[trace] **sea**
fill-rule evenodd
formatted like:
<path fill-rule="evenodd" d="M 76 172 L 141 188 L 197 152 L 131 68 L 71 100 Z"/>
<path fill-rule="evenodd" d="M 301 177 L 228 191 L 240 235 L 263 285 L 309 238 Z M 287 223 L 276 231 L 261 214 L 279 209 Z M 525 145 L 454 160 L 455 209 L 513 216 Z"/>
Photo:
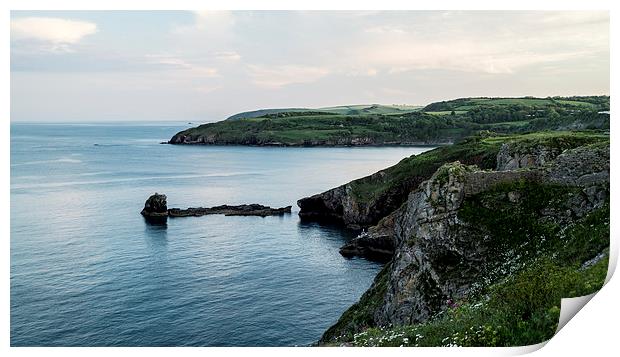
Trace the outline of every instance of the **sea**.
<path fill-rule="evenodd" d="M 127 123 L 11 123 L 10 148 L 10 342 L 12 346 L 304 346 L 312 344 L 365 292 L 382 265 L 360 258 L 344 259 L 337 249 L 356 235 L 339 226 L 300 222 L 296 201 L 386 168 L 411 155 L 425 152 L 429 147 L 297 148 L 226 146 L 182 146 L 162 144 L 179 131 L 193 126 L 181 122 Z M 155 192 L 167 194 L 168 207 L 209 207 L 214 205 L 256 203 L 277 207 L 293 205 L 292 213 L 283 216 L 253 217 L 215 215 L 169 219 L 166 225 L 149 225 L 140 214 L 146 199 Z"/>

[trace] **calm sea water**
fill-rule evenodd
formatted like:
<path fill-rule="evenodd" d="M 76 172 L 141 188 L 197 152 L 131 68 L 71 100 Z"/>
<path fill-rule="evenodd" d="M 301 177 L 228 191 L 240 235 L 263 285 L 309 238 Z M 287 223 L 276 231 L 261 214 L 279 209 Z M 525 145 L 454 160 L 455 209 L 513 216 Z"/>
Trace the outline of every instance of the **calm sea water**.
<path fill-rule="evenodd" d="M 11 124 L 11 346 L 278 346 L 305 345 L 314 342 L 369 286 L 381 266 L 362 259 L 344 259 L 337 250 L 352 234 L 337 228 L 299 222 L 296 200 L 371 173 L 428 148 L 283 148 L 175 146 L 158 144 L 188 125 L 172 124 Z M 167 226 L 148 226 L 139 213 L 147 197 L 154 192 L 166 193 L 169 207 L 207 206 L 223 204 L 259 203 L 272 206 L 293 205 L 293 214 L 281 217 L 227 217 L 219 215 L 169 219 Z"/>

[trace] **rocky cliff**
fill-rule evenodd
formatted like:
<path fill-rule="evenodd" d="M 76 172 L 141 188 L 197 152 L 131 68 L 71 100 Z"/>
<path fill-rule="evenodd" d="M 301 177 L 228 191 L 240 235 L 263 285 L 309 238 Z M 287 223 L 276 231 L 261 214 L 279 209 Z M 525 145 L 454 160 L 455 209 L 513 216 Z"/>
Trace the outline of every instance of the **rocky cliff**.
<path fill-rule="evenodd" d="M 297 203 L 300 208 L 301 219 L 336 221 L 344 224 L 350 228 L 359 229 L 369 227 L 376 224 L 403 204 L 408 194 L 422 182 L 430 178 L 441 165 L 458 160 L 465 165 L 476 165 L 481 169 L 509 170 L 541 164 L 557 156 L 564 150 L 594 142 L 600 139 L 600 135 L 584 133 L 562 132 L 516 136 L 497 136 L 487 132 L 467 139 L 457 144 L 441 147 L 425 153 L 407 158 L 394 166 L 319 194 L 300 199 Z"/>
<path fill-rule="evenodd" d="M 577 233 L 585 220 L 602 217 L 592 225 L 604 225 L 605 215 L 599 213 L 609 206 L 609 141 L 604 137 L 554 134 L 547 137 L 529 136 L 502 138 L 489 137 L 478 141 L 476 145 L 493 142 L 496 154 L 494 171 L 456 161 L 443 164 L 429 178 L 405 195 L 402 205 L 341 249 L 343 255 L 380 255 L 391 258 L 366 294 L 353 306 L 323 336 L 321 343 L 350 341 L 354 343 L 363 331 L 374 328 L 393 328 L 442 324 L 454 327 L 454 317 L 441 323 L 442 314 L 453 310 L 455 302 L 487 304 L 491 300 L 497 305 L 494 294 L 510 279 L 525 273 L 527 268 L 548 260 L 554 269 L 568 269 L 571 273 L 596 257 L 605 257 L 608 241 L 603 229 L 595 242 Z M 538 334 L 523 334 L 525 341 L 540 339 L 548 335 L 552 325 L 541 328 L 537 315 L 549 313 L 529 305 L 520 310 L 514 318 L 509 317 L 517 303 L 490 310 L 486 315 L 508 316 L 507 320 L 492 326 L 497 338 L 493 344 L 513 344 L 510 336 L 523 336 L 513 330 L 531 324 Z M 347 188 L 338 188 L 341 192 L 336 196 L 342 204 L 341 216 L 354 205 L 347 204 Z M 334 202 L 333 197 L 322 193 L 323 202 Z M 488 341 L 479 341 L 473 345 L 489 345 Z M 586 286 L 591 289 L 601 281 Z M 549 286 L 549 281 L 540 286 Z"/>
<path fill-rule="evenodd" d="M 400 145 L 405 146 L 424 145 L 445 144 L 451 142 L 452 138 L 446 138 L 435 140 L 384 140 L 369 136 L 347 137 L 336 137 L 328 139 L 306 139 L 295 141 L 286 141 L 275 138 L 264 138 L 256 136 L 241 136 L 233 138 L 223 137 L 215 133 L 206 134 L 193 132 L 190 128 L 174 135 L 167 143 L 172 144 L 195 145 L 228 145 L 261 146 L 296 147 L 332 146 L 336 147 L 349 146 L 393 146 Z"/>
<path fill-rule="evenodd" d="M 325 192 L 298 200 L 297 204 L 300 208 L 299 216 L 303 219 L 333 221 L 341 223 L 352 229 L 360 229 L 369 227 L 374 225 L 402 205 L 407 198 L 408 193 L 430 177 L 442 164 L 456 160 L 460 160 L 466 164 L 474 164 L 484 169 L 494 168 L 496 164 L 496 156 L 500 148 L 499 144 L 490 142 L 481 144 L 487 134 L 471 138 L 455 145 L 440 147 L 429 152 L 407 158 L 396 165 L 371 175 L 351 182 Z"/>

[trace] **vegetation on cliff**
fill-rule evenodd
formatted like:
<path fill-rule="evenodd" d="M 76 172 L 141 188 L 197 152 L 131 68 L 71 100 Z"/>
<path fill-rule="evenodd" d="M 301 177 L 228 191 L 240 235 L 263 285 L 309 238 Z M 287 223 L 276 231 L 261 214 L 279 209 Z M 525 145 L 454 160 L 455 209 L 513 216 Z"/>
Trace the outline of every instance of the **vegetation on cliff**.
<path fill-rule="evenodd" d="M 560 302 L 562 298 L 581 296 L 596 292 L 601 288 L 607 274 L 609 235 L 609 205 L 591 213 L 560 234 L 553 235 L 538 254 L 514 272 L 465 299 L 450 302 L 450 306 L 425 323 L 396 327 L 373 327 L 333 336 L 332 331 L 338 331 L 341 326 L 336 326 L 326 332 L 325 337 L 334 344 L 346 343 L 355 346 L 518 346 L 534 344 L 550 339 L 556 331 L 560 312 Z M 350 324 L 351 319 L 348 315 L 356 314 L 362 315 L 367 302 L 363 299 L 344 314 L 339 325 Z M 514 220 L 508 227 L 518 228 L 518 221 Z M 368 302 L 376 306 L 376 296 Z M 482 214 L 477 218 L 484 218 L 489 216 Z"/>

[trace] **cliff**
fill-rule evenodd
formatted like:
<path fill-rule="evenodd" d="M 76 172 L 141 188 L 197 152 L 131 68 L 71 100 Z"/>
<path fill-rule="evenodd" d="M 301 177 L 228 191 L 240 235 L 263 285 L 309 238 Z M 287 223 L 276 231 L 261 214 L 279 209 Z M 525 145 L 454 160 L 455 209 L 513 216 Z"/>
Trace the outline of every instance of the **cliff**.
<path fill-rule="evenodd" d="M 453 145 L 440 147 L 431 151 L 404 159 L 396 165 L 368 176 L 316 195 L 300 199 L 297 203 L 300 208 L 301 219 L 335 221 L 354 229 L 366 228 L 376 224 L 403 204 L 407 199 L 407 195 L 424 181 L 429 179 L 441 165 L 457 160 L 466 165 L 476 165 L 481 169 L 495 169 L 499 166 L 507 168 L 520 167 L 530 162 L 530 156 L 518 154 L 518 150 L 537 153 L 538 160 L 544 161 L 547 156 L 551 157 L 558 154 L 564 150 L 608 138 L 609 137 L 601 134 L 584 132 L 548 132 L 520 135 L 499 135 L 488 132 L 476 135 Z M 522 161 L 521 166 L 513 162 L 510 155 L 516 156 Z M 512 141 L 511 148 L 501 146 Z"/>
<path fill-rule="evenodd" d="M 493 169 L 456 161 L 444 163 L 428 177 L 405 195 L 400 206 L 343 248 L 344 255 L 381 255 L 390 259 L 369 290 L 322 337 L 321 344 L 388 345 L 515 345 L 538 343 L 553 336 L 559 313 L 560 298 L 590 293 L 601 287 L 606 272 L 609 238 L 609 137 L 594 134 L 593 133 L 539 133 L 510 137 L 486 136 L 471 139 L 459 145 L 468 147 L 467 153 L 482 145 L 485 153 L 495 152 Z M 359 222 L 373 222 L 358 208 L 355 215 L 344 213 L 357 205 L 351 205 L 351 183 L 314 198 L 315 202 L 344 202 L 340 217 L 353 217 Z M 417 162 L 425 162 L 423 156 L 445 159 L 447 147 L 411 158 Z"/>

